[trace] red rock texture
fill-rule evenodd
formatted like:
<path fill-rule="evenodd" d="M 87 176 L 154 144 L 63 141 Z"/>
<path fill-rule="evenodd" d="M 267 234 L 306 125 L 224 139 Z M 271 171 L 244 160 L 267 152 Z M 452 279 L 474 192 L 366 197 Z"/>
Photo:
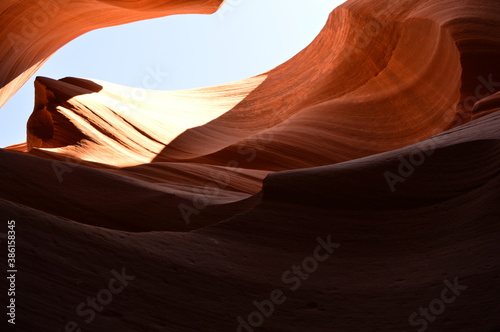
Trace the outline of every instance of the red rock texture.
<path fill-rule="evenodd" d="M 94 0 L 79 1 L 75 0 L 2 0 L 0 4 L 0 11 L 2 20 L 1 27 L 2 31 L 0 39 L 0 107 L 41 67 L 46 60 L 61 47 L 84 33 L 100 28 L 123 24 L 146 19 L 178 14 L 209 14 L 215 12 L 220 6 L 224 0 Z"/>
<path fill-rule="evenodd" d="M 138 102 L 130 98 L 130 88 L 96 80 L 36 78 L 35 107 L 27 125 L 28 142 L 0 150 L 0 209 L 3 219 L 16 220 L 18 236 L 18 331 L 66 331 L 73 321 L 84 331 L 465 331 L 492 332 L 500 329 L 500 171 L 500 28 L 500 3 L 495 0 L 391 0 L 351 0 L 334 10 L 317 39 L 291 60 L 260 76 L 218 86 L 180 91 L 144 91 L 147 100 Z M 3 33 L 0 98 L 8 98 L 56 49 L 77 36 L 95 28 L 176 13 L 215 11 L 222 1 L 99 1 L 94 6 L 70 0 L 38 41 L 14 56 Z M 77 310 L 78 304 L 99 292 L 122 266 L 134 278 L 89 324 Z M 2 25 L 7 32 L 23 29 L 14 23 L 34 10 L 34 3 L 3 2 Z M 259 323 L 254 302 L 265 303 L 278 288 L 287 298 Z M 319 260 L 315 248 L 328 239 L 337 244 L 327 259 Z M 292 280 L 287 271 L 295 265 L 303 267 Z M 85 21 L 68 19 L 74 15 L 94 17 Z M 429 317 L 419 310 L 430 306 Z M 64 26 L 64 38 L 57 32 Z"/>

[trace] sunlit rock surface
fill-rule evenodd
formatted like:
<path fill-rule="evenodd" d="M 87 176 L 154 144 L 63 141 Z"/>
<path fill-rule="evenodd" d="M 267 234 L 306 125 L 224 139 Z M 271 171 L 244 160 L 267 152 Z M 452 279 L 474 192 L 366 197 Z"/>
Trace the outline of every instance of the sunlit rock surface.
<path fill-rule="evenodd" d="M 143 91 L 93 79 L 37 77 L 34 110 L 27 124 L 27 141 L 0 151 L 0 209 L 2 220 L 16 219 L 18 275 L 16 328 L 20 331 L 66 331 L 76 324 L 84 331 L 416 331 L 424 326 L 430 331 L 497 331 L 500 327 L 500 112 L 500 3 L 495 0 L 405 0 L 381 1 L 351 0 L 334 10 L 320 35 L 293 59 L 259 76 L 217 86 L 181 91 Z M 148 18 L 181 13 L 213 13 L 223 1 L 96 1 L 91 4 L 67 0 L 28 45 L 21 40 L 11 45 L 10 33 L 22 34 L 24 19 L 37 11 L 35 2 L 4 1 L 0 6 L 2 33 L 0 55 L 1 103 L 11 96 L 53 52 L 75 37 L 93 29 Z M 94 297 L 122 267 L 134 277 L 92 320 L 76 308 L 89 297 Z M 282 295 L 265 314 L 251 314 L 281 290 Z M 430 306 L 429 319 L 419 310 Z"/>

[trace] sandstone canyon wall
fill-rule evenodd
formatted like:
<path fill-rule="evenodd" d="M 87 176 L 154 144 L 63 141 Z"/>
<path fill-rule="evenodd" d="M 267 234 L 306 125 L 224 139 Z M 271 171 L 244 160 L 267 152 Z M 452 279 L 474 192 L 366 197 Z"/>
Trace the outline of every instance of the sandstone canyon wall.
<path fill-rule="evenodd" d="M 424 331 L 465 331 L 491 332 L 500 330 L 500 61 L 500 2 L 493 0 L 350 0 L 334 10 L 317 38 L 293 59 L 259 76 L 217 86 L 179 91 L 142 91 L 148 98 L 140 102 L 130 97 L 132 88 L 107 82 L 77 78 L 36 78 L 34 110 L 28 122 L 26 142 L 0 150 L 0 209 L 2 220 L 16 220 L 16 258 L 19 263 L 16 331 L 102 331 Z M 1 26 L 0 51 L 0 104 L 5 102 L 57 49 L 78 36 L 93 29 L 171 14 L 215 12 L 223 1 L 180 0 L 162 1 L 47 1 L 51 22 L 42 25 L 39 2 L 8 0 L 0 5 Z M 80 303 L 100 292 L 123 268 L 131 277 L 94 318 L 77 312 Z M 27 44 L 26 22 L 39 22 Z"/>

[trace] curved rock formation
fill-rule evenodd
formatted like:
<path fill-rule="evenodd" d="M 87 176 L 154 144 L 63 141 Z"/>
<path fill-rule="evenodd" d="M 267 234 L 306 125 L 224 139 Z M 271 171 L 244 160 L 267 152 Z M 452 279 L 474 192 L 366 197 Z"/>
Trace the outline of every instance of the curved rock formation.
<path fill-rule="evenodd" d="M 210 14 L 216 11 L 225 0 L 141 0 L 137 1 L 117 0 L 90 0 L 86 1 L 66 0 L 31 0 L 27 1 L 9 0 L 3 0 L 0 5 L 0 11 L 2 19 L 0 39 L 0 107 L 42 66 L 49 57 L 65 44 L 83 34 L 96 29 L 170 15 L 183 14 Z"/>
<path fill-rule="evenodd" d="M 35 108 L 28 122 L 28 142 L 0 150 L 0 212 L 16 222 L 19 269 L 18 323 L 22 331 L 211 331 L 465 331 L 492 332 L 500 329 L 500 226 L 500 63 L 500 4 L 495 0 L 351 0 L 334 10 L 319 36 L 293 59 L 262 75 L 218 86 L 180 91 L 153 91 L 134 89 L 96 80 L 36 78 Z M 182 12 L 212 12 L 222 1 L 99 2 L 99 6 L 111 7 L 127 21 Z M 46 30 L 43 44 L 33 45 L 18 58 L 15 66 L 2 63 L 4 85 L 0 96 L 7 97 L 33 72 L 32 68 L 68 40 Z M 66 26 L 72 37 L 105 24 L 97 21 Z M 65 15 L 57 16 L 62 20 L 89 9 L 70 1 Z M 102 299 L 110 280 L 123 280 L 121 291 Z M 13 1 L 2 14 L 8 21 L 20 16 Z M 103 307 L 92 307 L 85 301 L 96 294 Z"/>

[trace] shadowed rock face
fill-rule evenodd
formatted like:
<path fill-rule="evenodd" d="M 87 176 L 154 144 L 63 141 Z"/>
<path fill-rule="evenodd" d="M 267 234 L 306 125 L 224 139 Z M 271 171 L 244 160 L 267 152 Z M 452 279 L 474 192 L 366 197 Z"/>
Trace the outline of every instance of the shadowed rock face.
<path fill-rule="evenodd" d="M 500 329 L 500 205 L 500 63 L 500 3 L 495 0 L 421 0 L 383 1 L 351 0 L 334 10 L 317 39 L 291 60 L 262 75 L 218 86 L 180 91 L 142 91 L 148 97 L 139 103 L 131 97 L 131 88 L 95 80 L 36 78 L 35 108 L 27 124 L 28 142 L 0 150 L 0 209 L 2 220 L 16 220 L 17 248 L 16 331 L 76 331 L 77 324 L 83 331 L 437 331 L 491 332 Z M 96 28 L 170 14 L 214 12 L 223 1 L 97 1 L 90 4 L 66 0 L 64 6 L 48 1 L 44 8 L 58 8 L 49 24 L 37 28 L 36 42 L 10 41 L 24 30 L 23 20 L 38 11 L 35 2 L 4 1 L 0 4 L 3 33 L 0 52 L 0 101 L 5 101 L 54 51 L 75 37 Z M 78 305 L 96 296 L 102 300 L 96 309 Z M 123 287 L 114 293 L 111 280 L 118 280 Z"/>

